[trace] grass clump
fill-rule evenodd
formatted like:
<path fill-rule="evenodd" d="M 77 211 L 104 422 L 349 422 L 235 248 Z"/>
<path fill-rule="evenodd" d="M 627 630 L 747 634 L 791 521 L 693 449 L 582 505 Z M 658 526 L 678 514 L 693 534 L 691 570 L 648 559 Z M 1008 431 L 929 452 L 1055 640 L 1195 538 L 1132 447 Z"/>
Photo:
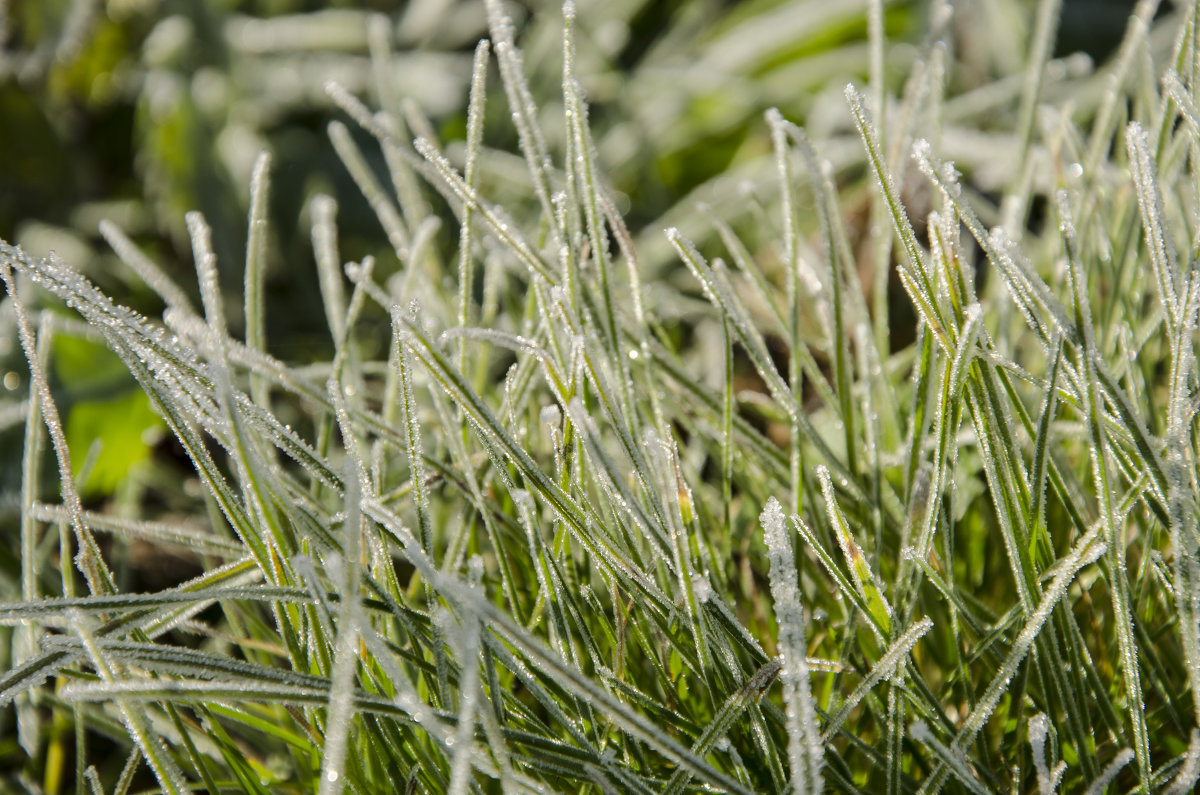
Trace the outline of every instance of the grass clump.
<path fill-rule="evenodd" d="M 333 356 L 313 365 L 272 355 L 267 317 L 271 157 L 254 165 L 241 308 L 226 299 L 206 217 L 187 214 L 200 306 L 110 222 L 100 231 L 166 307 L 154 320 L 121 306 L 62 260 L 0 245 L 7 322 L 29 361 L 31 389 L 13 411 L 25 418 L 17 575 L 0 615 L 12 653 L 0 689 L 28 762 L 18 780 L 95 791 L 204 791 L 993 792 L 1189 791 L 1200 773 L 1200 567 L 1195 463 L 1200 141 L 1196 9 L 1173 10 L 1153 29 L 1154 3 L 1141 3 L 1112 62 L 1091 73 L 1050 59 L 1058 3 L 1040 3 L 1022 73 L 973 87 L 955 75 L 953 10 L 935 6 L 903 86 L 887 82 L 883 8 L 869 3 L 868 81 L 845 89 L 846 120 L 814 134 L 770 110 L 761 124 L 771 145 L 742 165 L 753 196 L 742 213 L 685 202 L 644 232 L 626 227 L 594 133 L 577 63 L 574 5 L 563 6 L 560 114 L 540 108 L 503 7 L 487 3 L 489 38 L 476 46 L 463 147 L 448 150 L 418 115 L 371 109 L 338 83 L 326 90 L 382 154 L 380 162 L 340 120 L 328 128 L 333 147 L 377 218 L 387 244 L 349 264 L 339 252 L 338 203 L 321 195 L 308 204 L 317 275 Z M 188 463 L 187 517 L 99 510 L 79 492 L 88 470 L 68 444 L 51 379 L 55 338 L 99 340 L 123 361 Z M 117 570 L 134 542 L 185 551 L 200 573 L 156 590 L 129 592 Z M 485 145 L 488 92 L 506 97 L 525 171 Z M 386 68 L 386 40 L 373 39 L 376 69 Z M 1068 91 L 1077 104 L 1044 104 Z"/>

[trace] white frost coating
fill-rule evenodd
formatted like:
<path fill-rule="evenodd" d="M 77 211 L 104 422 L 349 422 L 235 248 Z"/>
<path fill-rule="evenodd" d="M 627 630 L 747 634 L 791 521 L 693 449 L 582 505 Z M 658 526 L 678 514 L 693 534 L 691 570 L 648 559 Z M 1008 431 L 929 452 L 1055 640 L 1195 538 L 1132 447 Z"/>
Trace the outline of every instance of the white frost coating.
<path fill-rule="evenodd" d="M 824 747 L 817 723 L 815 707 L 810 685 L 807 658 L 806 625 L 798 588 L 798 573 L 795 568 L 792 545 L 785 524 L 783 511 L 778 501 L 772 496 L 767 502 L 760 517 L 768 549 L 770 585 L 778 627 L 778 645 L 782 659 L 781 680 L 786 710 L 789 739 L 788 750 L 794 791 L 801 793 L 820 793 L 823 789 L 822 768 Z"/>
<path fill-rule="evenodd" d="M 465 795 L 469 790 L 471 769 L 476 754 L 473 740 L 476 724 L 476 713 L 480 699 L 479 654 L 480 640 L 480 627 L 475 612 L 469 609 L 464 610 L 459 624 L 448 621 L 447 634 L 453 637 L 463 671 L 460 687 L 460 700 L 457 724 L 452 743 L 453 751 L 450 780 L 447 792 L 451 795 Z M 479 584 L 483 568 L 483 560 L 474 555 L 468 563 L 469 576 L 468 589 L 480 592 Z"/>
<path fill-rule="evenodd" d="M 932 165 L 932 148 L 930 142 L 924 138 L 919 138 L 912 144 L 912 155 L 923 175 L 932 179 L 936 179 L 936 173 Z"/>
<path fill-rule="evenodd" d="M 1170 786 L 1164 791 L 1164 795 L 1182 795 L 1191 791 L 1200 777 L 1200 729 L 1193 729 L 1188 750 L 1185 755 L 1184 762 L 1179 772 L 1173 780 Z"/>
<path fill-rule="evenodd" d="M 1102 795 L 1109 784 L 1129 762 L 1133 760 L 1135 755 L 1131 749 L 1126 748 L 1121 750 L 1110 764 L 1106 766 L 1092 783 L 1088 787 L 1083 795 Z"/>
<path fill-rule="evenodd" d="M 779 373 L 767 351 L 765 343 L 727 281 L 720 279 L 691 242 L 681 235 L 677 228 L 671 226 L 664 231 L 668 239 L 696 279 L 700 282 L 706 297 L 722 310 L 737 332 L 761 377 L 765 380 L 771 395 L 787 413 L 790 420 L 795 421 L 799 412 L 796 402 L 787 384 Z"/>
<path fill-rule="evenodd" d="M 933 737 L 924 721 L 917 721 L 910 726 L 909 734 L 916 742 L 926 743 Z"/>
<path fill-rule="evenodd" d="M 338 250 L 336 221 L 337 203 L 332 197 L 319 193 L 310 201 L 309 210 L 312 227 L 311 233 L 314 256 L 318 269 L 319 285 L 327 320 L 329 324 L 334 344 L 339 344 L 344 337 L 346 304 L 345 290 L 341 277 L 341 265 Z"/>
<path fill-rule="evenodd" d="M 399 355 L 394 357 L 395 376 L 400 388 L 401 419 L 404 430 L 405 447 L 408 454 L 414 499 L 417 507 L 420 537 L 424 550 L 431 551 L 433 541 L 421 438 L 421 432 L 412 382 L 414 363 L 407 332 L 399 315 L 398 307 L 392 307 L 392 319 Z M 410 314 L 416 318 L 416 306 L 410 306 Z"/>
<path fill-rule="evenodd" d="M 334 121 L 328 125 L 327 130 L 332 145 L 352 179 L 376 216 L 397 256 L 402 261 L 408 260 L 410 244 L 408 233 L 392 200 L 384 191 L 368 165 L 365 157 L 344 124 Z"/>
<path fill-rule="evenodd" d="M 535 191 L 547 217 L 553 220 L 554 214 L 550 198 L 551 189 L 549 177 L 552 167 L 545 138 L 539 123 L 538 111 L 525 77 L 521 52 L 515 45 L 512 20 L 504 13 L 503 4 L 497 0 L 485 0 L 487 17 L 501 78 L 512 113 L 512 120 L 518 131 L 519 143 L 533 179 Z M 556 239 L 561 237 L 561 229 L 554 228 L 552 233 Z"/>
<path fill-rule="evenodd" d="M 486 341 L 490 344 L 509 349 L 518 352 L 526 352 L 532 354 L 545 362 L 550 361 L 547 353 L 536 341 L 524 336 L 489 328 L 469 327 L 459 327 L 448 328 L 440 334 L 440 341 L 455 339 L 470 339 Z"/>
<path fill-rule="evenodd" d="M 952 19 L 955 9 L 953 3 L 949 2 L 945 2 L 938 5 L 932 15 L 931 26 L 931 30 L 940 30 L 946 27 Z"/>
<path fill-rule="evenodd" d="M 478 43 L 474 54 L 468 106 L 468 125 L 467 148 L 463 176 L 466 183 L 471 189 L 475 187 L 477 166 L 483 131 L 483 111 L 486 92 L 487 65 L 490 54 L 490 41 L 483 39 Z M 469 322 L 474 290 L 474 266 L 472 260 L 472 208 L 464 205 L 460 229 L 458 274 L 459 278 L 458 324 L 465 327 Z M 465 354 L 465 341 L 458 344 L 457 363 L 461 370 Z"/>
<path fill-rule="evenodd" d="M 364 491 L 368 486 L 357 440 L 338 384 L 331 379 L 327 385 L 347 454 L 344 464 L 345 502 L 344 513 L 343 556 L 331 551 L 326 557 L 326 569 L 330 579 L 342 593 L 339 605 L 326 727 L 326 739 L 322 761 L 323 776 L 319 791 L 323 795 L 340 795 L 345 783 L 343 772 L 355 714 L 354 695 L 357 679 L 358 653 L 362 631 L 357 605 L 361 579 L 360 562 L 361 550 L 362 514 L 361 502 Z"/>
<path fill-rule="evenodd" d="M 1179 287 L 1179 277 L 1174 249 L 1166 234 L 1163 201 L 1158 184 L 1157 170 L 1146 134 L 1141 124 L 1131 121 L 1126 130 L 1126 141 L 1129 158 L 1129 166 L 1136 191 L 1143 226 L 1145 241 L 1159 286 L 1162 300 L 1173 326 L 1178 326 L 1182 307 Z"/>
<path fill-rule="evenodd" d="M 206 319 L 218 338 L 218 345 L 224 340 L 226 327 L 217 270 L 215 253 L 213 252 L 211 240 L 211 229 L 201 213 L 193 211 L 186 214 L 186 221 L 192 244 L 195 263 Z"/>
<path fill-rule="evenodd" d="M 913 157 L 922 173 L 932 181 L 936 183 L 941 190 L 951 197 L 959 197 L 961 193 L 961 187 L 959 183 L 959 171 L 949 162 L 938 163 L 934 156 L 931 144 L 925 139 L 919 139 L 914 143 L 912 152 Z"/>
<path fill-rule="evenodd" d="M 38 349 L 39 344 L 18 291 L 12 265 L 29 264 L 23 252 L 0 243 L 0 278 L 6 286 L 16 317 L 17 333 L 29 366 L 32 384 L 40 402 L 42 419 L 50 436 L 59 470 L 61 495 L 71 517 L 79 547 L 75 557 L 75 563 L 85 578 L 92 593 L 108 593 L 115 590 L 112 578 L 84 517 L 81 499 L 75 486 L 69 449 L 60 416 L 43 369 Z M 63 268 L 61 277 L 73 292 L 83 292 L 79 287 L 92 287 L 82 276 Z M 51 289 L 35 272 L 30 273 L 36 283 Z M 83 312 L 83 306 L 68 299 L 67 304 Z M 44 266 L 53 262 L 51 257 L 39 263 Z M 51 333 L 48 323 L 42 333 Z"/>
<path fill-rule="evenodd" d="M 1028 721 L 1028 738 L 1032 751 L 1037 777 L 1039 795 L 1053 795 L 1066 769 L 1066 762 L 1061 762 L 1051 771 L 1047 765 L 1045 751 L 1045 744 L 1049 730 L 1049 722 L 1045 713 L 1039 713 Z"/>
<path fill-rule="evenodd" d="M 1183 655 L 1191 684 L 1194 711 L 1200 717 L 1200 638 L 1196 618 L 1200 611 L 1200 564 L 1195 551 L 1196 520 L 1192 504 L 1191 430 L 1193 413 L 1191 392 L 1195 368 L 1194 342 L 1200 305 L 1200 282 L 1194 275 L 1188 282 L 1187 298 L 1179 327 L 1171 336 L 1171 389 L 1167 415 L 1165 470 L 1167 482 L 1167 502 L 1168 526 L 1174 553 L 1172 587 L 1183 644 Z"/>
<path fill-rule="evenodd" d="M 551 404 L 542 408 L 539 413 L 540 422 L 544 425 L 551 426 L 556 428 L 560 425 L 562 418 L 561 411 L 557 404 Z"/>
<path fill-rule="evenodd" d="M 269 200 L 271 156 L 268 151 L 260 151 L 253 167 L 250 190 L 250 204 L 244 286 L 244 316 L 247 320 L 246 341 L 249 346 L 261 350 L 265 344 L 264 304 L 263 295 L 265 271 L 266 237 L 268 231 L 267 208 Z"/>
<path fill-rule="evenodd" d="M 147 715 L 132 703 L 117 696 L 116 701 L 123 722 L 164 791 L 173 795 L 180 795 L 189 791 L 184 774 L 170 755 Z M 144 681 L 139 678 L 119 680 L 92 631 L 89 620 L 77 610 L 72 609 L 67 613 L 66 618 L 90 657 L 94 668 L 105 686 L 119 688 L 125 686 L 144 686 Z"/>

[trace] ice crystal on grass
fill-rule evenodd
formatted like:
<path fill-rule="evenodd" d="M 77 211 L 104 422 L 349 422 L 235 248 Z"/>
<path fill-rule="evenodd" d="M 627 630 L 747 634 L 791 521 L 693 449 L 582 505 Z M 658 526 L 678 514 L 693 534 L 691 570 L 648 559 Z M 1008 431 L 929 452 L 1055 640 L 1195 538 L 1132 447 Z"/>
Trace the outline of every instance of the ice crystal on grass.
<path fill-rule="evenodd" d="M 1109 785 L 1126 765 L 1134 759 L 1134 754 L 1132 750 L 1125 748 L 1118 752 L 1114 758 L 1090 784 L 1085 792 L 1085 795 L 1103 795 Z"/>
<path fill-rule="evenodd" d="M 1046 758 L 1046 743 L 1049 732 L 1049 721 L 1045 713 L 1039 713 L 1028 721 L 1028 737 L 1032 752 L 1037 779 L 1039 795 L 1052 795 L 1056 791 L 1066 769 L 1066 761 L 1061 761 L 1050 770 Z"/>
<path fill-rule="evenodd" d="M 807 624 L 800 598 L 798 573 L 795 566 L 793 549 L 780 503 L 771 497 L 764 507 L 760 519 L 769 553 L 771 590 L 778 627 L 778 644 L 782 656 L 783 668 L 780 676 L 783 683 L 789 740 L 788 751 L 794 789 L 799 792 L 820 793 L 823 786 L 821 770 L 823 763 L 824 747 L 817 722 L 807 660 Z"/>
<path fill-rule="evenodd" d="M 1191 736 L 1191 741 L 1186 752 L 1183 757 L 1181 768 L 1172 780 L 1170 786 L 1164 791 L 1169 795 L 1180 795 L 1192 791 L 1197 781 L 1200 777 L 1200 730 L 1194 729 Z"/>

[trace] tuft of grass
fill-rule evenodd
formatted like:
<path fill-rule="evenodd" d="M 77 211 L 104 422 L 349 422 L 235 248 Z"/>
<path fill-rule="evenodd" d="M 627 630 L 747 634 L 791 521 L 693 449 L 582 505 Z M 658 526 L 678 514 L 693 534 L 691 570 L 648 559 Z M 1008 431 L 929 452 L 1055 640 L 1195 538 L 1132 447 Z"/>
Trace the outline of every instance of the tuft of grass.
<path fill-rule="evenodd" d="M 388 31 L 373 22 L 367 30 L 382 111 L 333 82 L 325 90 L 377 149 L 339 120 L 329 123 L 331 145 L 377 219 L 382 243 L 355 262 L 342 259 L 337 200 L 318 194 L 309 201 L 312 244 L 319 290 L 333 355 L 318 363 L 285 361 L 270 351 L 267 291 L 272 157 L 253 162 L 242 313 L 222 293 L 213 229 L 199 211 L 187 214 L 200 306 L 111 221 L 100 232 L 166 308 L 149 319 L 116 302 L 68 263 L 0 242 L 6 325 L 29 361 L 29 396 L 0 410 L 8 425 L 24 424 L 17 573 L 0 613 L 9 659 L 0 690 L 25 755 L 22 785 L 96 792 L 658 792 L 1187 792 L 1200 776 L 1200 562 L 1196 342 L 1200 297 L 1200 130 L 1196 7 L 1173 9 L 1152 27 L 1156 3 L 1139 3 L 1111 63 L 1075 73 L 1050 57 L 1060 2 L 1040 2 L 1028 49 L 1009 75 L 974 86 L 952 41 L 968 32 L 950 6 L 934 4 L 902 85 L 889 79 L 888 9 L 867 3 L 866 84 L 845 86 L 845 119 L 801 126 L 772 109 L 760 125 L 771 145 L 708 185 L 719 193 L 742 168 L 758 201 L 677 207 L 646 231 L 628 228 L 590 117 L 575 4 L 562 6 L 558 97 L 541 96 L 501 2 L 487 2 L 488 38 L 475 47 L 463 146 L 449 149 L 415 110 L 389 95 Z M 55 338 L 99 340 L 125 363 L 188 465 L 185 516 L 90 505 L 79 492 L 97 455 L 69 447 L 51 379 Z M 139 592 L 123 586 L 134 544 L 174 550 L 196 566 L 194 576 Z M 733 19 L 713 57 L 743 64 L 746 32 L 816 5 L 759 8 L 758 27 Z M 490 148 L 489 101 L 506 98 L 521 162 Z"/>

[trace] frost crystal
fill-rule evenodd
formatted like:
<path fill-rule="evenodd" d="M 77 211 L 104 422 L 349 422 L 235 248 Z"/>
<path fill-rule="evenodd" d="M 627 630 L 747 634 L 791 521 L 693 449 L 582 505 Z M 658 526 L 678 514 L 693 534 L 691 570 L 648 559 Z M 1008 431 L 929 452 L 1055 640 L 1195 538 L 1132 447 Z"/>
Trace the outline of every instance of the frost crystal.
<path fill-rule="evenodd" d="M 822 791 L 823 746 L 816 718 L 815 706 L 810 685 L 807 658 L 806 625 L 798 588 L 798 573 L 795 567 L 792 546 L 780 504 L 773 496 L 768 500 L 760 517 L 768 549 L 771 590 L 778 627 L 778 647 L 781 653 L 783 667 L 780 675 L 787 710 L 788 746 L 794 790 L 798 792 L 818 793 Z"/>
<path fill-rule="evenodd" d="M 1049 730 L 1049 722 L 1045 713 L 1040 713 L 1029 720 L 1028 727 L 1028 738 L 1032 750 L 1037 777 L 1039 795 L 1053 795 L 1066 769 L 1066 762 L 1060 762 L 1052 771 L 1048 768 L 1046 760 L 1045 744 Z"/>

